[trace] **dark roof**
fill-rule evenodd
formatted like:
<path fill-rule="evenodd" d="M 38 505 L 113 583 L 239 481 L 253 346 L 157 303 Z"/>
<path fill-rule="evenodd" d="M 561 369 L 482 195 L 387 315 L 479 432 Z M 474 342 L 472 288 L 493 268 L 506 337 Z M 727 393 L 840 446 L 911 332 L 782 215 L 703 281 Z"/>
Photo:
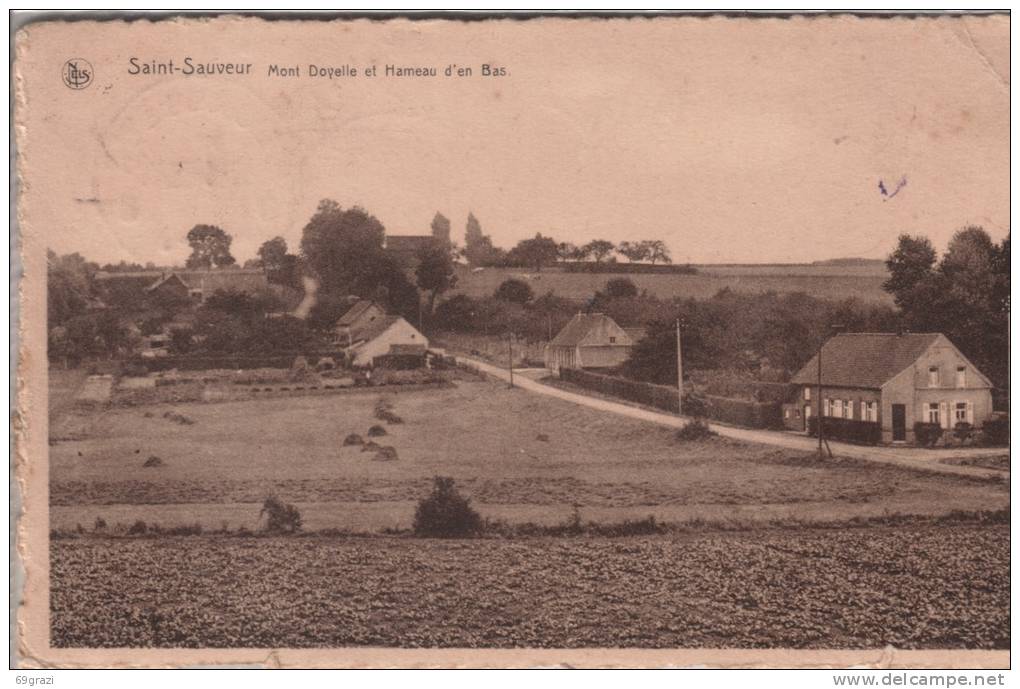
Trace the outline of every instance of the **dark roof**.
<path fill-rule="evenodd" d="M 352 307 L 345 312 L 337 322 L 336 326 L 350 326 L 367 311 L 375 303 L 370 300 L 358 300 Z"/>
<path fill-rule="evenodd" d="M 822 348 L 822 384 L 826 386 L 843 387 L 878 388 L 910 366 L 941 336 L 937 333 L 848 333 L 835 336 L 827 341 Z M 796 384 L 815 384 L 818 378 L 817 353 L 790 381 Z"/>
<path fill-rule="evenodd" d="M 581 345 L 609 345 L 609 335 L 623 339 L 612 344 L 624 346 L 633 344 L 627 333 L 610 317 L 602 313 L 586 314 L 578 313 L 556 336 L 548 345 L 571 347 Z"/>

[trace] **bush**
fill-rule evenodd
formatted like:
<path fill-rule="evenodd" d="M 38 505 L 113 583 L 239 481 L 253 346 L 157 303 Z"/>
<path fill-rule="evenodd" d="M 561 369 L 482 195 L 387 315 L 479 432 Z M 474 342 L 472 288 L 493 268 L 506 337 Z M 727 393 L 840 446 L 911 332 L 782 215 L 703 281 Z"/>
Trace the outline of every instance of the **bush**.
<path fill-rule="evenodd" d="M 826 438 L 857 444 L 876 445 L 881 442 L 881 428 L 880 423 L 832 417 L 824 417 L 824 432 Z M 808 434 L 813 437 L 818 437 L 818 417 L 812 416 L 808 421 Z"/>
<path fill-rule="evenodd" d="M 302 518 L 300 512 L 295 506 L 283 502 L 274 496 L 270 496 L 264 502 L 259 518 L 266 514 L 266 531 L 273 533 L 293 533 L 299 531 L 302 526 Z"/>
<path fill-rule="evenodd" d="M 101 517 L 96 517 L 94 522 L 93 531 L 105 531 L 107 528 L 107 522 Z"/>
<path fill-rule="evenodd" d="M 523 305 L 533 300 L 534 293 L 530 286 L 524 281 L 517 279 L 508 279 L 499 285 L 493 296 L 496 300 L 506 301 Z"/>
<path fill-rule="evenodd" d="M 470 505 L 470 501 L 459 494 L 454 485 L 454 479 L 436 476 L 434 480 L 433 489 L 430 495 L 418 503 L 413 522 L 414 535 L 422 537 L 463 537 L 475 534 L 481 529 L 482 521 L 479 515 Z"/>
<path fill-rule="evenodd" d="M 943 430 L 938 423 L 924 422 L 916 422 L 914 426 L 915 442 L 919 445 L 927 447 L 934 447 L 941 437 Z"/>
<path fill-rule="evenodd" d="M 127 532 L 130 535 L 144 535 L 148 530 L 146 523 L 142 520 L 136 520 L 129 528 Z"/>
<path fill-rule="evenodd" d="M 711 430 L 707 422 L 701 418 L 694 418 L 676 432 L 675 437 L 677 440 L 685 442 L 698 441 L 708 439 L 717 435 L 714 431 Z"/>
<path fill-rule="evenodd" d="M 1010 426 L 1008 416 L 1004 415 L 997 415 L 988 419 L 982 426 L 981 439 L 982 444 L 988 446 L 1008 446 Z"/>
<path fill-rule="evenodd" d="M 621 298 L 636 297 L 638 294 L 637 286 L 628 278 L 613 278 L 608 281 L 605 286 L 605 293 L 607 297 L 614 298 Z"/>
<path fill-rule="evenodd" d="M 377 454 L 373 457 L 373 461 L 394 461 L 398 460 L 398 455 L 396 449 L 391 446 L 383 446 L 378 449 Z"/>
<path fill-rule="evenodd" d="M 954 425 L 953 434 L 955 438 L 960 444 L 964 444 L 970 441 L 974 435 L 974 429 L 972 424 L 965 422 L 959 422 Z"/>
<path fill-rule="evenodd" d="M 163 466 L 163 462 L 160 457 L 153 455 L 148 458 L 143 464 L 143 467 L 151 468 L 152 467 L 158 467 Z"/>

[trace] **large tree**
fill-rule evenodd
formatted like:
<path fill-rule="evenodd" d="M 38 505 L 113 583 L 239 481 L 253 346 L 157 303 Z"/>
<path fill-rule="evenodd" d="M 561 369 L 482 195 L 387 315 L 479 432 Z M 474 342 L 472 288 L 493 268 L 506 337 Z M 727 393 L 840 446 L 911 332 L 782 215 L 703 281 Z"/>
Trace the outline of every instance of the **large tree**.
<path fill-rule="evenodd" d="M 379 220 L 360 207 L 342 208 L 336 201 L 326 199 L 320 202 L 315 213 L 303 230 L 301 250 L 305 264 L 319 276 L 321 298 L 349 295 L 378 300 L 395 312 L 405 316 L 413 316 L 418 311 L 418 292 L 394 259 L 384 251 L 385 228 Z"/>
<path fill-rule="evenodd" d="M 232 236 L 217 226 L 200 224 L 193 227 L 187 234 L 187 239 L 192 251 L 186 262 L 186 267 L 192 269 L 203 269 L 216 268 L 235 264 L 237 260 L 230 254 L 230 248 L 232 241 Z"/>
<path fill-rule="evenodd" d="M 592 256 L 595 260 L 596 264 L 600 263 L 615 251 L 615 246 L 611 241 L 599 239 L 589 242 L 584 248 L 588 254 Z"/>
<path fill-rule="evenodd" d="M 533 267 L 536 271 L 540 271 L 543 266 L 555 263 L 559 257 L 559 248 L 555 240 L 537 233 L 534 238 L 520 241 L 510 252 L 508 257 L 512 263 Z"/>
<path fill-rule="evenodd" d="M 451 221 L 440 212 L 436 212 L 430 226 L 433 237 L 440 246 L 449 247 L 452 245 L 451 234 Z"/>
<path fill-rule="evenodd" d="M 627 258 L 632 262 L 639 262 L 650 258 L 650 247 L 648 242 L 643 241 L 637 242 L 624 241 L 619 243 L 617 250 L 619 253 Z"/>
<path fill-rule="evenodd" d="M 503 252 L 494 246 L 489 236 L 483 234 L 478 219 L 470 212 L 466 222 L 464 256 L 470 265 L 474 267 L 497 265 L 503 258 Z"/>
<path fill-rule="evenodd" d="M 890 276 L 884 285 L 902 311 L 901 323 L 912 330 L 945 333 L 999 388 L 1008 388 L 1009 349 L 1008 344 L 1009 322 L 1009 237 L 997 245 L 982 228 L 971 226 L 956 232 L 938 264 L 936 250 L 927 238 L 902 235 L 896 248 L 887 260 Z"/>
<path fill-rule="evenodd" d="M 300 258 L 293 254 L 288 253 L 288 247 L 286 241 L 278 236 L 263 243 L 258 250 L 258 259 L 255 264 L 266 271 L 268 281 L 277 284 L 287 285 L 296 288 L 301 288 L 301 277 Z"/>
<path fill-rule="evenodd" d="M 646 240 L 639 243 L 645 248 L 647 258 L 653 265 L 659 262 L 667 264 L 672 262 L 671 256 L 668 248 L 662 240 Z"/>
<path fill-rule="evenodd" d="M 430 316 L 433 312 L 436 300 L 441 294 L 453 288 L 457 281 L 452 253 L 449 245 L 444 246 L 436 242 L 424 248 L 418 256 L 418 264 L 415 271 L 418 287 L 428 293 L 428 304 L 427 311 Z"/>
<path fill-rule="evenodd" d="M 62 324 L 71 318 L 82 314 L 91 299 L 95 296 L 96 288 L 94 276 L 98 266 L 87 261 L 80 255 L 76 253 L 60 256 L 51 251 L 47 251 L 47 316 L 50 327 Z"/>

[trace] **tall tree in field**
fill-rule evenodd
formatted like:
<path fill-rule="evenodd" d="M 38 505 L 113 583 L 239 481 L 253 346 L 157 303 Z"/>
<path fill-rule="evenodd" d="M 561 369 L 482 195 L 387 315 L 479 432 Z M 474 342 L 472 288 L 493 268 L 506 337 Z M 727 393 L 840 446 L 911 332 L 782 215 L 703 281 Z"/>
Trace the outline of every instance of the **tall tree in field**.
<path fill-rule="evenodd" d="M 320 202 L 316 211 L 303 230 L 301 242 L 301 253 L 306 262 L 319 276 L 321 289 L 326 291 L 349 292 L 352 285 L 366 272 L 371 272 L 371 266 L 384 256 L 385 229 L 381 222 L 362 208 L 356 207 L 344 209 L 335 201 L 327 199 Z"/>
<path fill-rule="evenodd" d="M 211 225 L 200 224 L 193 227 L 187 234 L 187 241 L 193 251 L 187 260 L 186 267 L 192 269 L 202 269 L 217 268 L 235 264 L 237 260 L 230 254 L 230 248 L 232 241 L 232 236 L 219 227 Z"/>
<path fill-rule="evenodd" d="M 451 236 L 451 225 L 450 220 L 437 211 L 431 223 L 431 232 L 433 237 L 440 246 L 449 247 L 452 245 Z"/>
<path fill-rule="evenodd" d="M 277 271 L 281 269 L 288 252 L 288 247 L 285 239 L 279 236 L 277 236 L 263 243 L 260 247 L 257 252 L 261 266 L 267 271 Z"/>
<path fill-rule="evenodd" d="M 323 297 L 350 295 L 380 300 L 397 313 L 414 317 L 418 308 L 418 293 L 399 266 L 383 249 L 385 230 L 380 221 L 360 207 L 342 208 L 336 201 L 326 199 L 320 202 L 316 212 L 303 229 L 301 251 L 305 264 L 319 277 L 320 291 Z"/>
<path fill-rule="evenodd" d="M 923 292 L 929 292 L 934 278 L 934 268 L 937 256 L 935 249 L 928 238 L 921 236 L 916 237 L 904 234 L 899 237 L 897 247 L 885 262 L 890 276 L 883 284 L 883 288 L 892 295 L 897 306 L 906 311 L 913 309 L 916 302 L 924 297 Z"/>
<path fill-rule="evenodd" d="M 69 319 L 83 314 L 90 299 L 95 295 L 96 290 L 94 278 L 98 266 L 88 262 L 80 255 L 76 253 L 60 256 L 51 251 L 47 251 L 47 318 L 50 327 L 62 324 Z"/>
<path fill-rule="evenodd" d="M 639 262 L 650 258 L 650 249 L 649 242 L 643 241 L 637 242 L 623 241 L 618 245 L 617 250 L 619 253 L 627 258 L 632 262 Z"/>
<path fill-rule="evenodd" d="M 428 301 L 427 312 L 430 316 L 434 311 L 436 299 L 443 293 L 454 287 L 457 281 L 452 253 L 449 246 L 442 246 L 437 242 L 424 248 L 418 257 L 418 263 L 415 273 L 417 280 L 417 286 L 428 293 Z"/>
<path fill-rule="evenodd" d="M 607 240 L 594 240 L 585 245 L 586 252 L 592 256 L 597 264 L 601 263 L 603 260 L 613 253 L 615 249 L 615 245 L 611 242 Z"/>
<path fill-rule="evenodd" d="M 639 243 L 645 247 L 646 257 L 653 265 L 659 262 L 666 264 L 672 263 L 672 259 L 668 248 L 662 240 L 646 240 Z"/>
<path fill-rule="evenodd" d="M 509 258 L 515 263 L 530 266 L 540 272 L 544 265 L 554 264 L 560 255 L 557 243 L 551 238 L 545 237 L 538 233 L 534 238 L 523 240 L 510 251 Z"/>
<path fill-rule="evenodd" d="M 493 245 L 490 237 L 483 234 L 479 222 L 472 212 L 468 214 L 465 233 L 465 244 L 464 255 L 469 264 L 474 267 L 494 265 L 501 259 L 501 251 Z"/>

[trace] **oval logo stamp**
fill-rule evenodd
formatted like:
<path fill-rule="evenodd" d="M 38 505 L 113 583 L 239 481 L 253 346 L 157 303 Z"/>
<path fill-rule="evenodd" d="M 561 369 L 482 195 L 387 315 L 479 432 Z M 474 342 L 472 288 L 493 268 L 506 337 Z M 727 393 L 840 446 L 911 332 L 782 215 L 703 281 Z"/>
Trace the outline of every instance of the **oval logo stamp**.
<path fill-rule="evenodd" d="M 81 58 L 73 58 L 66 61 L 62 68 L 62 77 L 63 81 L 68 88 L 79 90 L 86 88 L 93 82 L 93 68 L 89 62 Z"/>

